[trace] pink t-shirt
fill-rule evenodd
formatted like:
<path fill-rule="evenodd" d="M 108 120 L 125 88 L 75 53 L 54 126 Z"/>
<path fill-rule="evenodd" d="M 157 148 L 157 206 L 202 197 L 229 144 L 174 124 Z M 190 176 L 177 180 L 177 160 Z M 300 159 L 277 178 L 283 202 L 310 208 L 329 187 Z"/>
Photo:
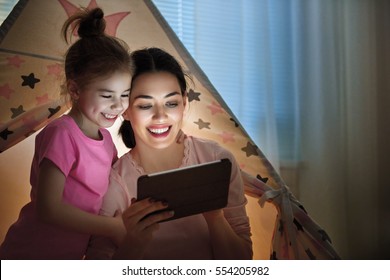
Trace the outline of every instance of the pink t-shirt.
<path fill-rule="evenodd" d="M 66 114 L 50 123 L 37 135 L 35 143 L 35 152 L 32 164 L 30 180 L 31 184 L 31 201 L 22 208 L 18 219 L 10 228 L 3 243 L 0 248 L 0 259 L 80 259 L 84 256 L 90 236 L 40 222 L 37 217 L 35 209 L 39 169 L 40 164 L 44 158 L 51 160 L 62 172 L 66 178 L 63 196 L 63 201 L 87 212 L 97 214 L 101 206 L 103 197 L 107 190 L 109 176 L 112 164 L 117 158 L 117 152 L 109 132 L 105 129 L 100 129 L 103 140 L 93 140 L 84 135 L 72 118 Z"/>
<path fill-rule="evenodd" d="M 202 214 L 200 214 L 162 223 L 161 223 L 158 231 L 154 233 L 153 239 L 145 256 L 145 259 L 213 259 L 208 228 L 205 220 Z M 240 171 L 235 159 L 231 153 L 214 142 L 208 140 L 192 137 L 187 137 L 184 143 L 185 145 L 184 156 L 181 167 L 199 164 L 224 158 L 228 158 L 232 163 L 232 171 L 229 190 L 228 206 L 224 209 L 225 217 L 234 231 L 242 237 L 250 241 L 250 230 L 249 219 L 246 213 L 245 206 L 247 201 L 244 195 L 243 184 Z M 137 179 L 146 172 L 133 160 L 131 153 L 127 153 L 118 160 L 114 165 L 110 177 L 110 185 L 104 200 L 101 211 L 101 215 L 112 216 L 118 210 L 124 211 L 131 203 L 131 198 L 137 197 Z M 115 245 L 108 238 L 93 236 L 87 254 L 87 259 L 111 259 L 116 249 Z"/>

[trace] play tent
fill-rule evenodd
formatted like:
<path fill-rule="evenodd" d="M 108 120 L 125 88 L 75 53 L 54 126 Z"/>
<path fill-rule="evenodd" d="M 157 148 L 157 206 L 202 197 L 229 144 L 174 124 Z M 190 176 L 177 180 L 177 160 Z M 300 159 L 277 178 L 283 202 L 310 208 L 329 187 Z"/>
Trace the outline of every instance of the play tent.
<path fill-rule="evenodd" d="M 151 1 L 133 0 L 106 1 L 102 0 L 21 0 L 1 26 L 0 33 L 0 183 L 1 230 L 3 239 L 10 224 L 15 220 L 20 209 L 28 199 L 29 184 L 28 177 L 36 132 L 52 120 L 70 109 L 59 96 L 60 88 L 63 81 L 62 58 L 68 46 L 60 37 L 60 31 L 64 21 L 81 6 L 91 8 L 98 6 L 104 10 L 108 33 L 126 41 L 132 49 L 155 46 L 162 48 L 174 55 L 191 74 L 194 84 L 189 93 L 190 109 L 184 128 L 186 133 L 214 140 L 233 152 L 241 168 L 248 200 L 247 210 L 250 217 L 255 259 L 339 259 L 338 255 L 334 250 L 325 231 L 313 221 L 302 206 L 294 197 L 282 179 L 261 151 L 250 138 L 223 100 L 160 14 Z M 127 151 L 117 134 L 118 122 L 110 130 L 121 155 Z"/>

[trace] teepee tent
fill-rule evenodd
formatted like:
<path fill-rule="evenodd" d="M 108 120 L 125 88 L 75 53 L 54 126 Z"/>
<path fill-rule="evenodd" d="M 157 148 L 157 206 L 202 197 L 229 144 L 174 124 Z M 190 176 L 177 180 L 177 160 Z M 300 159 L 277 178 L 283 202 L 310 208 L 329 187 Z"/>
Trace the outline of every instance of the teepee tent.
<path fill-rule="evenodd" d="M 63 55 L 68 47 L 60 37 L 60 32 L 63 22 L 81 6 L 91 8 L 98 6 L 104 10 L 108 33 L 126 41 L 132 50 L 154 46 L 165 49 L 179 60 L 186 70 L 191 73 L 194 83 L 189 93 L 190 109 L 184 129 L 186 133 L 214 140 L 233 152 L 242 170 L 248 201 L 247 211 L 250 217 L 255 259 L 335 259 L 339 258 L 331 245 L 330 240 L 325 231 L 312 220 L 261 151 L 253 142 L 218 93 L 175 35 L 151 1 L 133 0 L 106 1 L 102 0 L 20 0 L 0 29 L 0 183 L 1 230 L 3 238 L 9 226 L 15 219 L 20 208 L 28 199 L 29 184 L 28 179 L 29 167 L 32 157 L 34 139 L 37 131 L 55 118 L 66 112 L 69 108 L 59 95 L 63 77 L 62 63 Z M 119 122 L 110 129 L 120 155 L 127 151 L 116 134 Z M 10 208 L 15 212 L 10 216 Z"/>

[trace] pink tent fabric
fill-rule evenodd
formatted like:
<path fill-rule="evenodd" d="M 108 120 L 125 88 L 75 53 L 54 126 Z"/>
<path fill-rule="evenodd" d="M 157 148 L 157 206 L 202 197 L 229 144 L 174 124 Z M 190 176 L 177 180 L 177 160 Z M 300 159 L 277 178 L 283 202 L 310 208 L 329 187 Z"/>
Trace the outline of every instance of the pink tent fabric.
<path fill-rule="evenodd" d="M 268 207 L 262 208 L 267 203 L 274 204 L 278 214 L 275 219 L 270 211 L 269 217 L 275 220 L 275 228 L 270 229 L 273 233 L 273 240 L 269 254 L 270 259 L 339 259 L 325 231 L 313 221 L 293 195 L 262 152 L 250 138 L 213 86 L 168 25 L 151 1 L 133 0 L 102 1 L 96 0 L 21 0 L 0 28 L 0 152 L 4 151 L 26 138 L 69 109 L 59 94 L 63 78 L 62 60 L 67 46 L 60 36 L 60 32 L 63 22 L 81 6 L 90 8 L 98 6 L 104 10 L 108 33 L 126 41 L 133 50 L 144 47 L 156 46 L 164 49 L 173 54 L 192 75 L 194 82 L 194 86 L 189 93 L 190 112 L 184 128 L 186 133 L 215 140 L 233 152 L 242 170 L 247 196 L 260 203 L 249 211 L 251 223 L 255 224 L 259 213 Z M 256 241 L 256 230 L 253 226 L 254 246 L 259 246 Z"/>

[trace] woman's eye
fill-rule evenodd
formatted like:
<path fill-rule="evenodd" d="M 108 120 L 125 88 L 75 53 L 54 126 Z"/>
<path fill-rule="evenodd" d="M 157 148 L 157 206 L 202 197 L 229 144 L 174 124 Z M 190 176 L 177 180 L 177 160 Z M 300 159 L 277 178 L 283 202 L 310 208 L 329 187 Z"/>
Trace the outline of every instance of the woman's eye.
<path fill-rule="evenodd" d="M 142 110 L 146 110 L 151 108 L 153 106 L 149 105 L 138 105 L 137 107 Z"/>
<path fill-rule="evenodd" d="M 168 108 L 173 108 L 177 106 L 178 106 L 178 102 L 167 102 L 166 105 Z"/>

